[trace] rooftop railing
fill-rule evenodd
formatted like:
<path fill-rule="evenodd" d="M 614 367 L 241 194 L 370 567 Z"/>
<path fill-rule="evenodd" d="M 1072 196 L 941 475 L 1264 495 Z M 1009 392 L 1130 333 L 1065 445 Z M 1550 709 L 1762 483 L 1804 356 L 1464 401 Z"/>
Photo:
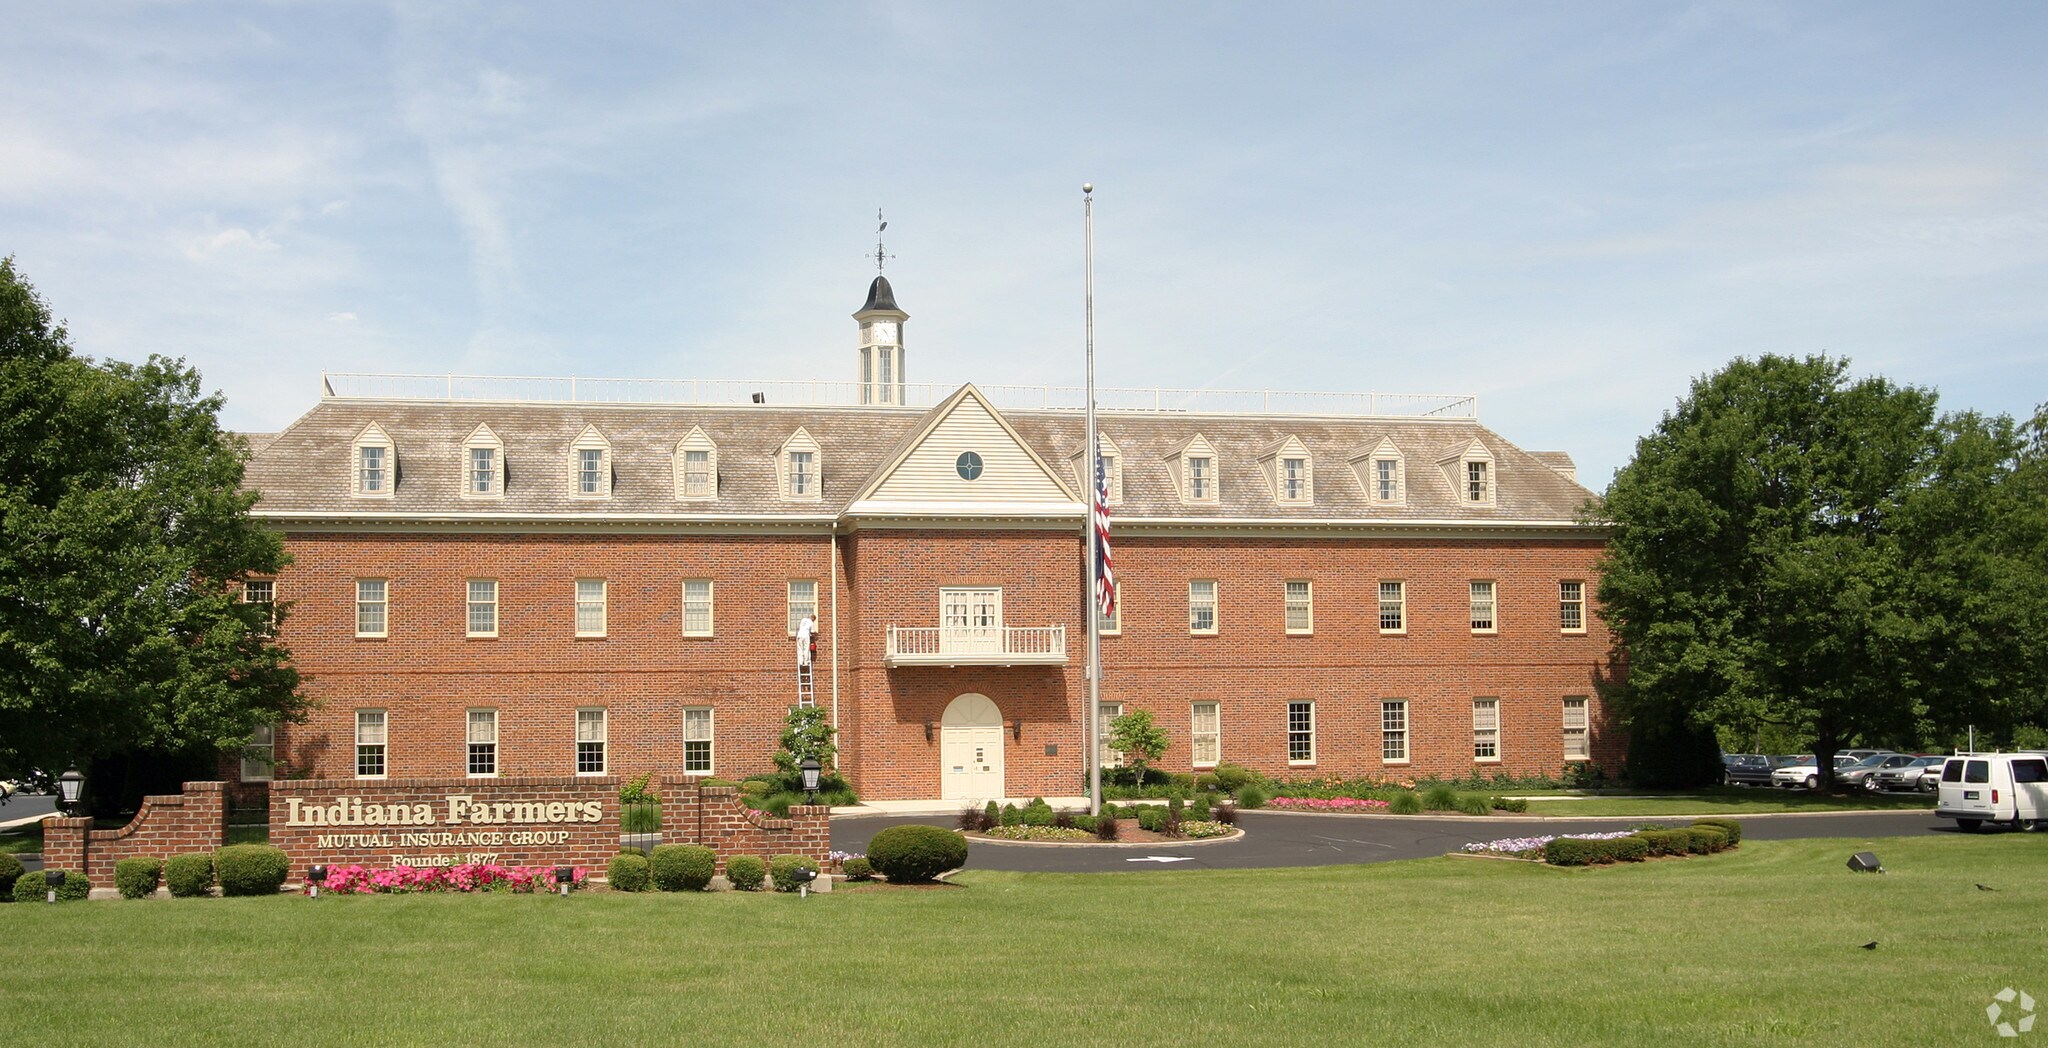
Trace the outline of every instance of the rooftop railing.
<path fill-rule="evenodd" d="M 323 392 L 326 399 L 510 403 L 568 403 L 598 405 L 694 405 L 847 406 L 923 410 L 939 403 L 959 388 L 959 384 L 899 383 L 891 390 L 852 381 L 773 381 L 393 374 L 324 372 Z M 1477 418 L 1477 396 L 1472 394 L 1341 393 L 1262 390 L 1096 387 L 1097 409 L 1105 412 L 1217 414 L 1266 414 L 1419 418 Z M 1085 408 L 1085 387 L 1045 385 L 977 386 L 1002 411 L 1080 412 Z M 874 403 L 883 392 L 901 393 L 889 403 Z"/>

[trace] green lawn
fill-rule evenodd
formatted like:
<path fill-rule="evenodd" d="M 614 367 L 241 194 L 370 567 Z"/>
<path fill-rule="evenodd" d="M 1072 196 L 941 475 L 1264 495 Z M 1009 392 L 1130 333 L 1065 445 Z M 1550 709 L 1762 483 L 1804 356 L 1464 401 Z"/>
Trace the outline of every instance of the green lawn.
<path fill-rule="evenodd" d="M 1983 1006 L 2007 984 L 2044 994 L 2040 926 L 2048 910 L 2048 833 L 1749 843 L 1727 854 L 1584 871 L 1466 858 L 1296 870 L 1044 875 L 967 871 L 957 887 L 839 892 L 806 900 L 770 895 L 411 896 L 132 901 L 0 906 L 11 969 L 0 1008 L 8 1042 L 27 1045 L 711 1043 L 765 1045 L 1029 1044 L 1414 1045 L 1926 1045 L 1976 1043 L 1990 1036 Z M 1849 852 L 1868 846 L 1891 873 L 1859 876 L 1843 868 Z"/>
<path fill-rule="evenodd" d="M 1542 815 L 1625 816 L 1741 815 L 1792 812 L 1829 812 L 1867 810 L 1933 810 L 1933 795 L 1901 795 L 1858 792 L 1846 795 L 1770 788 L 1708 787 L 1695 790 L 1649 795 L 1603 796 L 1593 795 L 1582 799 L 1529 802 L 1529 813 Z"/>
<path fill-rule="evenodd" d="M 39 853 L 43 847 L 43 837 L 40 824 L 0 833 L 0 853 L 18 854 Z"/>

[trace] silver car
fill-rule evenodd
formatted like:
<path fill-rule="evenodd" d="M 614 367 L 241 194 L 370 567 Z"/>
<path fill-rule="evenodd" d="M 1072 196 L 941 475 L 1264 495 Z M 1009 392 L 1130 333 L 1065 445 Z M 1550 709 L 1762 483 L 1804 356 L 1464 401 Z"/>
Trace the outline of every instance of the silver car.
<path fill-rule="evenodd" d="M 1840 785 L 1855 787 L 1865 786 L 1870 777 L 1880 771 L 1904 767 L 1916 759 L 1910 755 L 1885 752 L 1866 756 L 1850 767 L 1836 770 L 1836 780 Z"/>

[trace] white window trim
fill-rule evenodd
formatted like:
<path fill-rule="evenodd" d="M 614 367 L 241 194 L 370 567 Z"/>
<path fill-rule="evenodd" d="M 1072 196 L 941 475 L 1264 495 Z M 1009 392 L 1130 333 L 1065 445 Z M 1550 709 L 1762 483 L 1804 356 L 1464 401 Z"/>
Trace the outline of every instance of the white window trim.
<path fill-rule="evenodd" d="M 714 707 L 700 706 L 683 708 L 682 731 L 684 747 L 681 756 L 685 776 L 706 777 L 715 774 L 717 753 L 716 744 L 716 716 Z M 708 750 L 707 767 L 702 770 L 693 771 L 688 768 L 688 744 L 693 741 L 705 742 Z M 701 710 L 705 715 L 707 726 L 707 733 L 704 739 L 694 740 L 689 737 L 689 714 Z"/>
<path fill-rule="evenodd" d="M 499 636 L 498 628 L 500 621 L 499 579 L 491 578 L 471 578 L 464 581 L 464 615 L 465 637 L 483 639 L 495 638 Z M 492 630 L 486 631 L 478 631 L 471 628 L 474 622 L 471 612 L 474 606 L 479 603 L 474 598 L 473 584 L 487 582 L 491 584 L 490 598 Z"/>
<path fill-rule="evenodd" d="M 353 754 L 357 779 L 388 779 L 390 768 L 389 724 L 390 720 L 388 708 L 357 708 L 355 712 L 355 743 Z M 381 715 L 382 742 L 366 744 L 363 739 L 363 716 L 367 712 Z M 367 745 L 380 747 L 383 772 L 365 775 L 361 772 L 363 749 Z"/>
<path fill-rule="evenodd" d="M 389 637 L 391 622 L 391 587 L 389 578 L 362 577 L 355 579 L 354 609 L 355 633 L 356 638 L 376 639 Z M 366 602 L 381 605 L 383 629 L 375 631 L 363 631 L 363 608 Z M 382 585 L 382 601 L 364 601 L 364 583 L 378 583 Z"/>
<path fill-rule="evenodd" d="M 1563 700 L 1561 726 L 1562 732 L 1564 760 L 1568 762 L 1590 761 L 1590 696 L 1565 696 Z M 1572 756 L 1570 742 L 1575 735 L 1583 742 L 1584 754 L 1577 756 Z M 1578 703 L 1579 724 L 1574 728 L 1572 715 L 1574 702 Z"/>
<path fill-rule="evenodd" d="M 1123 579 L 1117 579 L 1115 610 L 1114 616 L 1107 620 L 1098 620 L 1101 624 L 1099 635 L 1105 637 L 1121 636 L 1122 632 L 1121 625 L 1124 614 L 1127 585 Z"/>
<path fill-rule="evenodd" d="M 501 753 L 499 747 L 499 712 L 497 708 L 481 707 L 472 707 L 465 710 L 465 742 L 463 758 L 466 777 L 472 779 L 487 779 L 499 777 L 501 765 Z M 475 713 L 491 713 L 491 737 L 487 742 L 492 748 L 492 771 L 485 773 L 471 771 L 469 746 L 482 744 L 471 738 L 471 719 Z"/>
<path fill-rule="evenodd" d="M 1175 472 L 1176 488 L 1183 504 L 1209 505 L 1220 503 L 1220 481 L 1222 463 L 1213 446 L 1200 433 L 1184 444 L 1175 457 Z M 1198 498 L 1193 492 L 1192 459 L 1205 458 L 1210 462 L 1207 477 L 1207 492 Z"/>
<path fill-rule="evenodd" d="M 1110 744 L 1112 722 L 1123 715 L 1125 705 L 1120 702 L 1101 701 L 1097 703 L 1101 729 L 1101 734 L 1098 739 L 1101 763 L 1104 768 L 1121 768 L 1126 766 L 1126 755 L 1124 751 L 1113 749 Z"/>
<path fill-rule="evenodd" d="M 1503 746 L 1501 719 L 1501 700 L 1496 697 L 1478 697 L 1473 700 L 1473 759 L 1476 764 L 1501 763 Z M 1493 720 L 1492 737 L 1494 752 L 1492 756 L 1479 756 L 1477 752 L 1481 734 L 1480 717 L 1481 705 L 1485 702 L 1490 702 Z"/>
<path fill-rule="evenodd" d="M 394 495 L 397 479 L 397 459 L 394 441 L 378 423 L 371 422 L 352 441 L 349 456 L 350 490 L 353 497 L 364 498 L 391 499 Z M 367 447 L 374 447 L 383 449 L 383 483 L 380 490 L 365 491 L 362 484 L 362 450 Z"/>
<path fill-rule="evenodd" d="M 1588 603 L 1586 582 L 1582 579 L 1560 579 L 1559 583 L 1560 589 L 1560 633 L 1570 635 L 1581 635 L 1587 632 Z M 1562 609 L 1566 602 L 1563 596 L 1563 586 L 1576 582 L 1579 588 L 1579 596 L 1576 602 L 1578 611 L 1579 626 L 1575 628 L 1563 626 Z"/>
<path fill-rule="evenodd" d="M 1384 635 L 1401 635 L 1407 633 L 1409 618 L 1406 608 L 1406 592 L 1405 579 L 1378 579 L 1375 588 L 1376 599 L 1374 616 L 1376 622 L 1381 622 L 1379 597 L 1380 593 L 1379 587 L 1389 583 L 1398 584 L 1400 589 L 1401 627 L 1393 629 L 1381 627 L 1378 632 Z"/>
<path fill-rule="evenodd" d="M 460 496 L 466 499 L 483 500 L 503 500 L 506 472 L 505 449 L 502 441 L 486 424 L 480 423 L 464 442 L 461 453 Z M 473 453 L 477 450 L 489 450 L 493 452 L 493 469 L 490 492 L 474 491 L 474 476 Z"/>
<path fill-rule="evenodd" d="M 572 624 L 576 638 L 602 638 L 608 636 L 608 578 L 578 577 L 572 584 Z M 594 582 L 599 584 L 598 612 L 600 621 L 595 631 L 584 630 L 582 623 L 583 583 Z"/>
<path fill-rule="evenodd" d="M 276 736 L 274 725 L 257 725 L 252 732 L 251 739 L 241 747 L 241 755 L 239 765 L 239 781 L 247 783 L 274 781 Z M 260 749 L 264 755 L 255 760 L 260 769 L 252 775 L 250 756 L 252 752 Z"/>
<path fill-rule="evenodd" d="M 589 500 L 610 498 L 613 490 L 613 466 L 612 445 L 594 424 L 588 424 L 568 450 L 569 470 L 569 487 L 572 497 Z M 590 450 L 600 451 L 597 491 L 587 492 L 582 490 L 581 464 L 582 452 Z"/>
<path fill-rule="evenodd" d="M 788 638 L 794 638 L 802 617 L 795 612 L 800 603 L 795 596 L 796 587 L 800 584 L 808 584 L 811 588 L 811 597 L 807 603 L 811 610 L 809 617 L 813 619 L 815 629 L 821 621 L 818 580 L 814 578 L 787 580 L 786 626 Z"/>
<path fill-rule="evenodd" d="M 1382 699 L 1379 704 L 1380 719 L 1379 732 L 1381 736 L 1382 748 L 1381 764 L 1389 766 L 1407 765 L 1412 763 L 1414 750 L 1412 713 L 1409 700 L 1403 699 Z M 1397 704 L 1401 707 L 1402 717 L 1400 732 L 1403 756 L 1398 758 L 1389 758 L 1385 756 L 1385 743 L 1388 732 L 1386 725 L 1386 717 L 1389 705 Z"/>
<path fill-rule="evenodd" d="M 1500 607 L 1500 593 L 1498 581 L 1494 579 L 1473 579 L 1468 581 L 1468 626 L 1473 620 L 1472 612 L 1474 603 L 1473 586 L 1484 584 L 1489 588 L 1490 617 L 1488 626 L 1483 628 L 1475 626 L 1471 626 L 1471 633 L 1478 635 L 1493 635 L 1499 633 L 1501 620 Z"/>
<path fill-rule="evenodd" d="M 689 578 L 682 581 L 682 614 L 683 636 L 694 638 L 709 638 L 715 636 L 715 581 L 708 578 Z M 691 583 L 702 583 L 704 587 L 705 618 L 706 626 L 701 630 L 691 630 L 688 626 L 689 621 L 690 599 L 689 592 Z"/>
<path fill-rule="evenodd" d="M 1122 483 L 1121 451 L 1106 434 L 1098 433 L 1100 452 L 1105 461 L 1105 469 L 1109 490 L 1109 505 L 1115 506 L 1123 502 Z M 1084 454 L 1075 454 L 1073 461 L 1079 487 L 1085 501 L 1091 504 L 1094 497 L 1094 478 L 1091 464 Z"/>
<path fill-rule="evenodd" d="M 1406 504 L 1406 479 L 1405 456 L 1393 443 L 1389 437 L 1383 439 L 1369 449 L 1361 449 L 1353 454 L 1350 460 L 1368 503 L 1375 506 L 1400 506 Z M 1378 465 L 1382 462 L 1392 463 L 1393 495 L 1389 498 L 1380 498 L 1378 484 Z"/>
<path fill-rule="evenodd" d="M 608 737 L 609 731 L 608 707 L 599 706 L 578 706 L 572 717 L 572 767 L 578 777 L 596 777 L 608 774 L 610 766 Z M 587 741 L 601 746 L 604 768 L 592 771 L 581 770 L 581 748 Z M 593 740 L 583 740 L 581 726 L 585 712 L 595 712 L 600 714 L 601 738 Z"/>
<path fill-rule="evenodd" d="M 693 501 L 714 501 L 718 498 L 719 480 L 718 447 L 699 427 L 694 427 L 677 444 L 673 453 L 674 486 L 675 496 L 678 500 Z M 708 473 L 708 491 L 692 494 L 687 491 L 687 458 L 689 452 L 706 452 L 706 466 Z"/>
<path fill-rule="evenodd" d="M 1297 437 L 1290 436 L 1261 458 L 1260 464 L 1267 475 L 1275 503 L 1281 506 L 1305 506 L 1314 504 L 1314 457 Z M 1286 463 L 1291 460 L 1299 460 L 1302 466 L 1301 483 L 1301 495 L 1290 498 L 1286 492 Z"/>
<path fill-rule="evenodd" d="M 1215 636 L 1220 632 L 1220 582 L 1215 579 L 1190 579 L 1188 587 L 1188 629 L 1191 636 Z M 1194 612 L 1197 605 L 1194 588 L 1201 583 L 1207 583 L 1210 589 L 1210 594 L 1208 602 L 1210 611 L 1210 626 L 1206 629 L 1196 629 Z"/>
<path fill-rule="evenodd" d="M 1283 627 L 1286 635 L 1299 636 L 1313 635 L 1314 631 L 1314 606 L 1313 581 L 1306 579 L 1290 579 L 1283 581 Z M 1295 583 L 1307 587 L 1306 607 L 1307 625 L 1301 628 L 1296 628 L 1288 624 L 1288 616 L 1292 599 L 1287 588 Z"/>
<path fill-rule="evenodd" d="M 819 445 L 802 426 L 777 451 L 777 490 L 784 501 L 817 502 L 821 500 L 823 457 Z M 791 486 L 792 470 L 792 455 L 796 452 L 808 452 L 811 456 L 808 492 L 801 494 L 794 493 Z"/>
<path fill-rule="evenodd" d="M 1313 766 L 1317 763 L 1318 749 L 1316 703 L 1312 700 L 1289 700 L 1284 715 L 1287 719 L 1285 725 L 1285 743 L 1287 747 L 1288 757 L 1287 763 L 1291 767 Z M 1307 732 L 1309 747 L 1309 756 L 1305 759 L 1297 759 L 1292 756 L 1293 726 L 1293 707 L 1299 704 L 1308 706 L 1309 723 Z"/>
<path fill-rule="evenodd" d="M 1190 744 L 1191 766 L 1198 769 L 1213 768 L 1221 763 L 1222 748 L 1221 707 L 1220 701 L 1209 700 L 1190 702 Z M 1196 713 L 1197 709 L 1203 706 L 1215 707 L 1215 730 L 1211 733 L 1215 741 L 1215 759 L 1205 761 L 1196 756 L 1196 741 L 1203 737 L 1197 726 L 1199 722 Z"/>
<path fill-rule="evenodd" d="M 254 604 L 266 606 L 267 629 L 274 630 L 277 624 L 277 580 L 273 577 L 255 577 L 245 579 L 239 596 L 240 601 L 245 604 Z M 269 595 L 266 599 L 253 599 L 251 586 L 262 586 L 267 587 Z"/>

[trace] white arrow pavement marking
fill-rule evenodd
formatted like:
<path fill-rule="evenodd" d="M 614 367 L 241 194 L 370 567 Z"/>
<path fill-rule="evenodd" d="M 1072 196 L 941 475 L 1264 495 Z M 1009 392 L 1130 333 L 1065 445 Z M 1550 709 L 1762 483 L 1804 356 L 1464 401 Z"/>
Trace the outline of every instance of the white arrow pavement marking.
<path fill-rule="evenodd" d="M 1191 861 L 1193 857 L 1185 856 L 1146 856 L 1142 857 L 1127 858 L 1128 862 L 1148 862 L 1169 863 L 1183 861 Z"/>

